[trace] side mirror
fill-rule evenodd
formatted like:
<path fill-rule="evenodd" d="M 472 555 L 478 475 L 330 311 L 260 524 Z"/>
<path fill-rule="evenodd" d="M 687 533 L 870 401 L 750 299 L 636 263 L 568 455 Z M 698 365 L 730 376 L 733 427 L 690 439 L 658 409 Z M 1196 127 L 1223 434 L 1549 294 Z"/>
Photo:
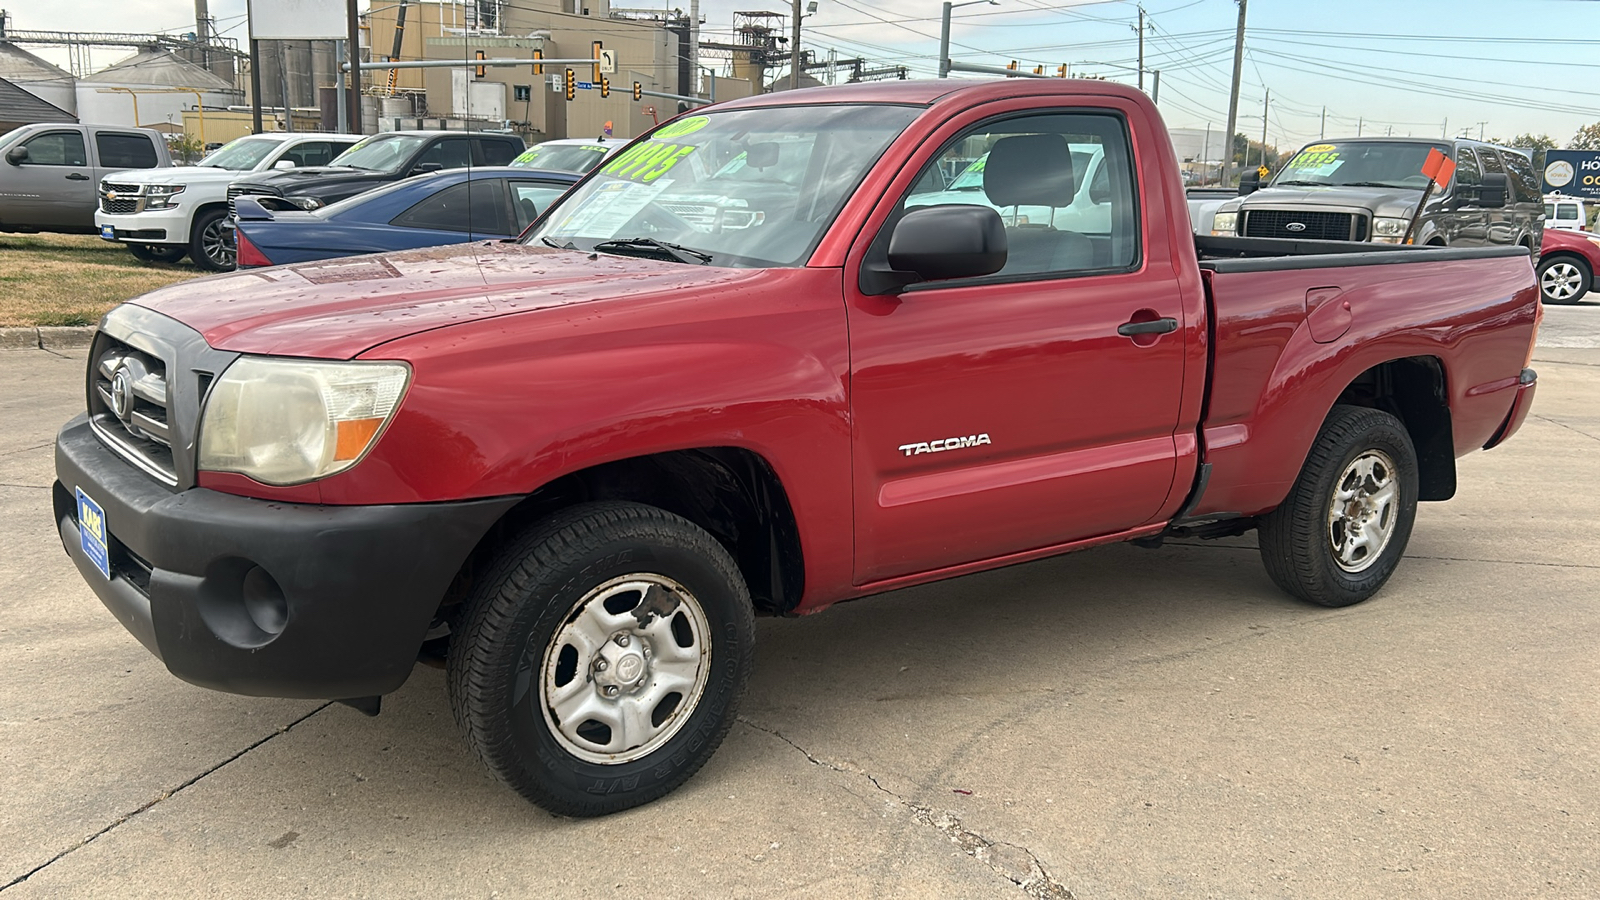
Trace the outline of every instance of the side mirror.
<path fill-rule="evenodd" d="M 1510 186 L 1510 177 L 1504 173 L 1485 173 L 1482 177 L 1482 182 L 1478 192 L 1478 205 L 1483 208 L 1501 208 L 1505 206 Z"/>
<path fill-rule="evenodd" d="M 283 170 L 296 168 L 296 164 L 294 161 L 286 159 L 280 159 L 272 165 L 275 170 Z"/>
<path fill-rule="evenodd" d="M 434 162 L 428 162 L 426 163 L 421 163 L 414 167 L 411 172 L 412 175 L 426 174 L 444 170 L 442 164 Z"/>
<path fill-rule="evenodd" d="M 1254 170 L 1246 170 L 1241 176 L 1238 188 L 1238 196 L 1246 196 L 1260 190 L 1260 177 L 1258 172 Z"/>
<path fill-rule="evenodd" d="M 889 241 L 887 267 L 869 267 L 863 271 L 863 292 L 876 294 L 887 293 L 914 282 L 983 276 L 996 273 L 1005 266 L 1008 254 L 1007 236 L 1000 216 L 993 208 L 967 205 L 943 205 L 910 210 L 896 225 Z"/>
<path fill-rule="evenodd" d="M 5 158 L 7 162 L 14 166 L 19 166 L 29 160 L 29 149 L 25 146 L 19 146 L 8 151 Z"/>

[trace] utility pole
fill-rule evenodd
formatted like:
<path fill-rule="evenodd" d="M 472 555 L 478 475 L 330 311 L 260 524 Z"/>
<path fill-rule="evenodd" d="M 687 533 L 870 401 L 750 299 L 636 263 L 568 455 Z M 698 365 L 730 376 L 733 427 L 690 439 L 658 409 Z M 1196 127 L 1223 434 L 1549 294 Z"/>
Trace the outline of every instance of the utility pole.
<path fill-rule="evenodd" d="M 942 7 L 941 31 L 939 57 L 938 78 L 947 78 L 951 69 L 950 62 L 950 37 L 952 10 L 959 7 L 986 3 L 990 5 L 1000 5 L 998 0 L 967 0 L 967 2 L 953 3 L 949 0 L 945 0 Z"/>
<path fill-rule="evenodd" d="M 200 45 L 200 64 L 209 71 L 211 63 L 209 48 L 210 39 L 209 18 L 207 0 L 195 0 L 196 22 L 196 38 Z"/>
<path fill-rule="evenodd" d="M 1270 98 L 1270 90 L 1264 89 L 1263 118 L 1261 145 L 1261 155 L 1260 164 L 1265 167 L 1267 135 L 1268 115 L 1268 109 Z"/>
<path fill-rule="evenodd" d="M 1448 138 L 1448 116 L 1444 120 L 1441 130 L 1441 139 Z"/>
<path fill-rule="evenodd" d="M 1358 137 L 1362 136 L 1363 130 L 1364 121 L 1364 117 L 1358 117 Z"/>
<path fill-rule="evenodd" d="M 1161 70 L 1155 69 L 1153 72 L 1153 77 L 1152 104 L 1159 104 L 1159 90 Z"/>
<path fill-rule="evenodd" d="M 1201 161 L 1206 171 L 1207 181 L 1209 181 L 1210 170 L 1209 147 L 1209 141 L 1211 130 L 1211 124 L 1208 120 L 1207 124 L 1201 154 Z"/>
<path fill-rule="evenodd" d="M 1325 105 L 1322 109 L 1321 120 L 1321 125 L 1319 129 L 1319 140 L 1325 139 L 1326 117 L 1326 108 Z"/>
<path fill-rule="evenodd" d="M 798 89 L 800 85 L 800 69 L 801 53 L 800 44 L 801 22 L 801 0 L 793 0 L 793 17 L 791 43 L 791 65 L 792 75 L 791 80 L 793 89 Z"/>
<path fill-rule="evenodd" d="M 1242 61 L 1246 16 L 1246 0 L 1238 0 L 1239 8 L 1227 128 L 1225 139 L 1226 146 L 1221 173 L 1221 179 L 1223 186 L 1227 185 L 1232 152 L 1233 137 L 1237 123 L 1237 112 L 1242 69 Z"/>
<path fill-rule="evenodd" d="M 347 0 L 347 49 L 349 56 L 349 74 L 350 84 L 347 94 L 350 133 L 359 134 L 364 133 L 361 109 L 360 30 L 359 14 L 356 0 Z"/>
<path fill-rule="evenodd" d="M 1142 5 L 1137 7 L 1138 17 L 1138 24 L 1137 28 L 1138 36 L 1138 88 L 1142 93 L 1144 89 L 1144 12 Z"/>

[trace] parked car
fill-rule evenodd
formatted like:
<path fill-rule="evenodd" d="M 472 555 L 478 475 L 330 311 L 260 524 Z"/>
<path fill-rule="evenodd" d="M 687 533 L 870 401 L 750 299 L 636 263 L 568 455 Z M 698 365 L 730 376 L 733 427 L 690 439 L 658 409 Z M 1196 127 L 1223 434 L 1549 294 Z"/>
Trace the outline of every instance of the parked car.
<path fill-rule="evenodd" d="M 1457 163 L 1453 179 L 1430 196 L 1414 238 L 1414 244 L 1459 247 L 1522 246 L 1537 254 L 1543 219 L 1542 184 L 1526 152 L 1474 141 L 1384 137 L 1320 141 L 1300 149 L 1266 186 L 1259 186 L 1254 171 L 1247 171 L 1239 186 L 1240 197 L 1217 208 L 1211 234 L 1399 244 L 1429 181 L 1420 171 L 1430 151 L 1439 150 Z"/>
<path fill-rule="evenodd" d="M 1402 562 L 1420 503 L 1454 495 L 1457 456 L 1503 444 L 1528 416 L 1538 379 L 1529 367 L 1541 307 L 1524 249 L 1432 249 L 1192 235 L 1173 144 L 1146 93 L 1107 81 L 1021 81 L 891 81 L 758 95 L 679 117 L 657 128 L 572 188 L 518 241 L 482 242 L 236 273 L 165 287 L 108 312 L 86 356 L 86 409 L 58 433 L 53 515 L 65 549 L 94 593 L 180 679 L 249 695 L 339 699 L 374 714 L 423 657 L 443 660 L 454 717 L 483 763 L 521 796 L 562 815 L 602 815 L 658 799 L 690 779 L 728 733 L 754 662 L 754 615 L 807 615 L 842 601 L 1117 541 L 1258 534 L 1265 570 L 1287 594 L 1333 608 L 1372 598 Z M 996 207 L 1070 207 L 1079 187 L 1071 144 L 1098 144 L 1106 158 L 1110 216 L 1097 233 L 1004 223 Z M 967 202 L 919 206 L 926 173 L 977 144 L 989 150 L 980 192 Z M 797 181 L 750 179 L 745 170 L 781 156 L 776 144 L 809 146 Z M 738 229 L 676 214 L 710 197 L 749 214 Z"/>
<path fill-rule="evenodd" d="M 1575 304 L 1581 301 L 1593 286 L 1594 273 L 1600 270 L 1600 237 L 1562 229 L 1546 229 L 1537 268 L 1537 273 L 1543 301 L 1552 304 Z"/>
<path fill-rule="evenodd" d="M 511 162 L 512 166 L 537 168 L 545 170 L 566 171 L 583 174 L 593 169 L 610 156 L 628 144 L 627 140 L 606 138 L 602 136 L 592 140 L 580 139 L 558 139 L 541 142 L 528 148 Z"/>
<path fill-rule="evenodd" d="M 404 131 L 379 134 L 365 138 L 325 165 L 266 173 L 236 180 L 227 191 L 229 201 L 242 194 L 257 195 L 268 209 L 315 210 L 368 190 L 416 175 L 469 166 L 502 166 L 510 164 L 526 147 L 521 138 L 510 134 L 436 131 Z"/>
<path fill-rule="evenodd" d="M 246 173 L 324 166 L 362 138 L 358 135 L 291 133 L 267 133 L 238 138 L 203 158 L 198 164 L 144 171 L 134 170 L 109 174 L 100 182 L 99 207 L 93 218 L 103 239 L 125 242 L 135 257 L 145 261 L 174 262 L 188 255 L 200 269 L 220 272 L 234 267 L 234 247 L 226 225 L 228 185 Z"/>
<path fill-rule="evenodd" d="M 505 167 L 476 169 L 458 169 L 421 176 L 369 191 L 312 212 L 266 210 L 251 196 L 237 197 L 236 230 L 240 269 L 490 239 L 502 239 L 518 235 L 579 178 L 576 173 Z"/>
<path fill-rule="evenodd" d="M 1588 232 L 1588 209 L 1581 198 L 1554 194 L 1545 196 L 1544 230 L 1568 230 L 1582 232 Z"/>
<path fill-rule="evenodd" d="M 0 231 L 33 232 L 95 233 L 96 187 L 107 174 L 121 170 L 171 167 L 171 160 L 163 135 L 151 129 L 110 126 L 59 124 L 24 125 L 0 137 Z"/>
<path fill-rule="evenodd" d="M 1224 204 L 1238 196 L 1237 190 L 1215 187 L 1188 187 L 1185 192 L 1192 229 L 1196 234 L 1209 235 L 1213 233 L 1213 221 L 1216 213 Z"/>

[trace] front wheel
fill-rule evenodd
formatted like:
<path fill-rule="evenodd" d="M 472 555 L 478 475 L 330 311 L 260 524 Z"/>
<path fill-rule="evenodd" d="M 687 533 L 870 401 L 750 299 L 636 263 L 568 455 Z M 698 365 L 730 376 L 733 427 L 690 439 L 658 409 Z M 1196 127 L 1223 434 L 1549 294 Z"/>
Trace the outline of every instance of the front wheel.
<path fill-rule="evenodd" d="M 1560 255 L 1542 259 L 1536 269 L 1543 302 L 1550 304 L 1574 304 L 1579 302 L 1590 289 L 1592 274 L 1585 262 L 1575 257 Z"/>
<path fill-rule="evenodd" d="M 235 249 L 231 231 L 226 228 L 227 211 L 220 207 L 198 214 L 192 228 L 190 256 L 196 266 L 204 270 L 213 272 L 232 271 L 235 267 Z"/>
<path fill-rule="evenodd" d="M 1305 601 L 1329 607 L 1347 606 L 1370 598 L 1383 586 L 1395 569 L 1409 539 L 1415 517 L 1419 484 L 1417 457 L 1409 434 L 1398 418 L 1377 409 L 1339 405 L 1330 412 L 1287 499 L 1275 510 L 1262 519 L 1259 530 L 1260 552 L 1269 575 L 1280 588 Z"/>
<path fill-rule="evenodd" d="M 531 528 L 504 550 L 465 607 L 447 659 L 452 709 L 470 745 L 495 776 L 530 801 L 554 813 L 575 816 L 605 815 L 655 800 L 687 781 L 710 757 L 731 726 L 753 663 L 753 613 L 746 587 L 730 555 L 711 535 L 683 518 L 639 503 L 588 503 L 564 511 Z"/>

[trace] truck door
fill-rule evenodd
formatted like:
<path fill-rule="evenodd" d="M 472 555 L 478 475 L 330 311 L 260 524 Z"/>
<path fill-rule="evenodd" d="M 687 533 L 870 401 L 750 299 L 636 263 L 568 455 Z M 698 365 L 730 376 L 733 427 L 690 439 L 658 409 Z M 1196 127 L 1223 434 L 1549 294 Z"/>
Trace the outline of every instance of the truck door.
<path fill-rule="evenodd" d="M 82 132 L 76 128 L 43 131 L 16 145 L 27 150 L 27 159 L 15 164 L 5 160 L 0 176 L 0 201 L 4 202 L 1 214 L 6 225 L 50 230 L 67 229 L 90 230 L 96 201 L 96 179 L 88 157 Z"/>
<path fill-rule="evenodd" d="M 1486 244 L 1497 246 L 1507 246 L 1513 244 L 1519 235 L 1515 220 L 1516 202 L 1516 186 L 1514 181 L 1507 185 L 1505 204 L 1500 208 L 1484 208 Z M 1481 147 L 1476 150 L 1485 174 L 1505 174 L 1509 176 L 1497 151 L 1489 147 Z"/>
<path fill-rule="evenodd" d="M 1470 147 L 1458 146 L 1457 153 L 1456 185 L 1452 201 L 1453 210 L 1442 212 L 1437 226 L 1450 247 L 1481 247 L 1488 245 L 1488 218 L 1479 201 L 1479 195 L 1482 179 L 1482 169 L 1476 155 Z"/>
<path fill-rule="evenodd" d="M 1165 245 L 1150 253 L 1150 224 L 1142 221 L 1127 122 L 1119 114 L 1045 111 L 982 123 L 946 144 L 913 183 L 867 251 L 866 263 L 886 258 L 888 235 L 905 211 L 934 203 L 963 203 L 995 207 L 1007 224 L 1009 260 L 996 276 L 925 284 L 878 296 L 850 292 L 851 400 L 854 436 L 857 584 L 863 584 L 1120 531 L 1151 521 L 1173 486 L 1184 355 L 1180 289 Z M 1079 186 L 1072 151 L 1100 147 L 1107 171 L 1095 198 L 1107 206 L 1102 231 L 1058 229 L 1047 210 L 1034 222 L 1034 209 L 1071 206 Z M 986 153 L 982 181 L 961 196 L 944 188 L 939 172 L 961 171 Z M 1123 326 L 1169 319 L 1175 333 L 1118 333 Z"/>

